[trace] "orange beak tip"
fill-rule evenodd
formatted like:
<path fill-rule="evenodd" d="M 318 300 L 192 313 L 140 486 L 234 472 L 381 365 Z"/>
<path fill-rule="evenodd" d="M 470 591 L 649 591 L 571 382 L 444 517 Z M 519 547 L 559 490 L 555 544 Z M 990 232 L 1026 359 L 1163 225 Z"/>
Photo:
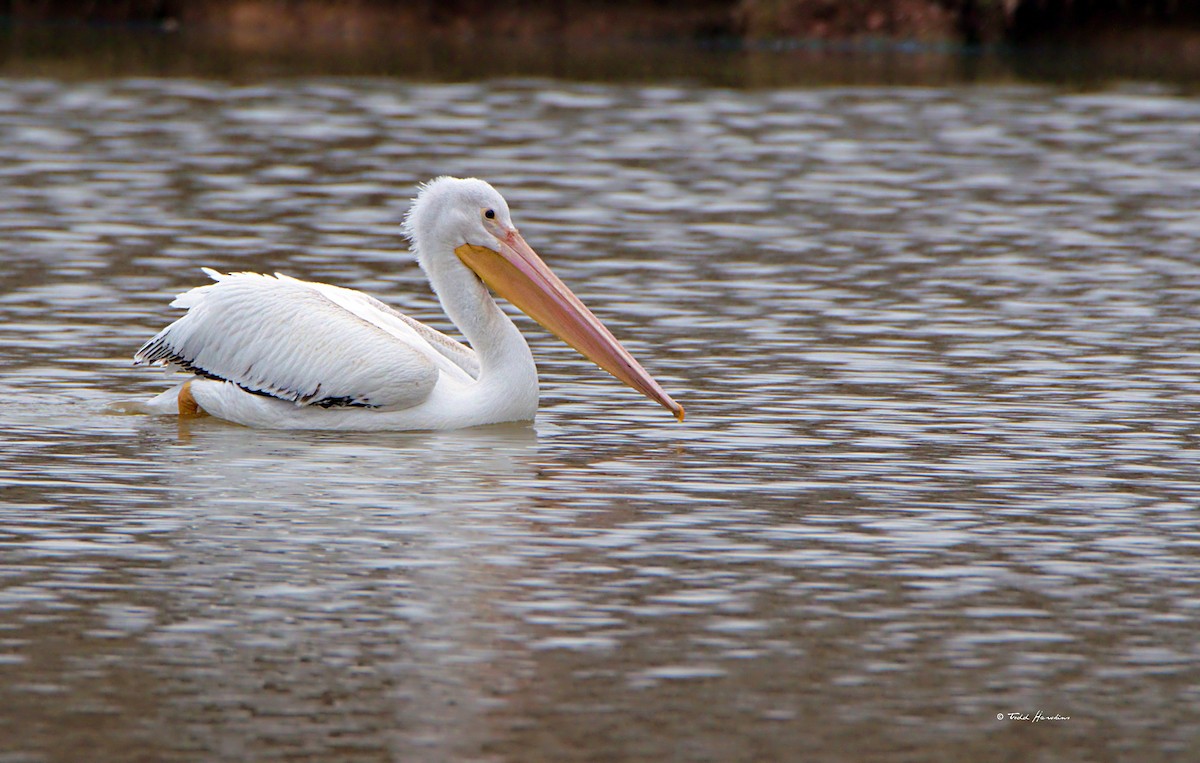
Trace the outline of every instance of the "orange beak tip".
<path fill-rule="evenodd" d="M 682 405 L 674 412 L 678 422 L 683 422 L 685 418 L 685 411 Z"/>

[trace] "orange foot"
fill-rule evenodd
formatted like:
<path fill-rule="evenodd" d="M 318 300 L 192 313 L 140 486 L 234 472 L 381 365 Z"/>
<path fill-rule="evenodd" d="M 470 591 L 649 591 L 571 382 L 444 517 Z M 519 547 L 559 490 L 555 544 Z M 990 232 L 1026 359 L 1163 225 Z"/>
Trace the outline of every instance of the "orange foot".
<path fill-rule="evenodd" d="M 200 406 L 192 394 L 191 389 L 192 380 L 184 383 L 179 393 L 177 402 L 179 415 L 180 417 L 191 418 L 206 416 L 208 415 Z"/>

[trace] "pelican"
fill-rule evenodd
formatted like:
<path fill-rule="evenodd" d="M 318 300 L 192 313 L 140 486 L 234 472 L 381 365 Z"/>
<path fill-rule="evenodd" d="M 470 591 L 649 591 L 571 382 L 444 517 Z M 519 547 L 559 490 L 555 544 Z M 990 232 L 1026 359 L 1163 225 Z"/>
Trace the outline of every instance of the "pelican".
<path fill-rule="evenodd" d="M 489 287 L 610 374 L 683 419 L 684 411 L 540 258 L 514 227 L 506 200 L 485 180 L 441 177 L 422 185 L 404 221 L 403 231 L 444 310 L 470 347 L 405 315 L 360 291 L 274 274 L 204 272 L 216 282 L 180 294 L 170 305 L 188 310 L 139 349 L 133 363 L 168 365 L 193 376 L 149 401 L 149 411 L 189 416 L 207 414 L 245 426 L 279 429 L 359 430 L 437 430 L 534 419 L 539 397 L 537 369 L 526 340 L 488 292 Z"/>

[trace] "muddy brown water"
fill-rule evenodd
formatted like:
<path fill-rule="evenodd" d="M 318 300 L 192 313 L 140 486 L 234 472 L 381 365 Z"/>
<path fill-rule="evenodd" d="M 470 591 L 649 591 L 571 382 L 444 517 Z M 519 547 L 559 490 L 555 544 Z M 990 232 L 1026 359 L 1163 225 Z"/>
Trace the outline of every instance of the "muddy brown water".
<path fill-rule="evenodd" d="M 733 90 L 695 85 L 581 84 L 539 79 L 442 84 L 306 76 L 237 84 L 190 78 L 0 80 L 0 761 L 423 760 L 538 761 L 1176 760 L 1198 746 L 1200 589 L 1200 102 L 1162 86 L 1117 86 L 1088 93 L 1038 86 Z M 205 280 L 198 267 L 286 273 L 362 289 L 443 330 L 450 330 L 398 234 L 414 184 L 437 174 L 480 175 L 505 192 L 525 236 L 689 410 L 683 425 L 595 369 L 522 317 L 542 372 L 543 404 L 536 423 L 443 433 L 325 434 L 258 432 L 207 419 L 188 424 L 118 411 L 168 386 L 169 376 L 129 365 L 133 350 L 174 316 L 171 296 Z"/>

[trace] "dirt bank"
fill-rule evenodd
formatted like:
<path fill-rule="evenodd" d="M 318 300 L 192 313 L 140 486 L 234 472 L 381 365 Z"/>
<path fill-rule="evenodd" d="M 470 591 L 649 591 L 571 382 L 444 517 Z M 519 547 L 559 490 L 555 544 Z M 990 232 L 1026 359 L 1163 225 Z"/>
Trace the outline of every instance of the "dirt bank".
<path fill-rule="evenodd" d="M 0 0 L 0 17 L 16 23 L 65 20 L 106 23 L 151 23 L 173 28 L 184 25 L 223 34 L 250 46 L 274 45 L 283 40 L 356 39 L 447 33 L 462 37 L 558 38 L 563 39 L 694 37 L 757 40 L 791 39 L 826 40 L 876 39 L 979 42 L 1068 39 L 1120 29 L 1200 27 L 1200 4 L 1163 0 L 519 0 L 498 3 L 481 0 L 110 0 Z"/>

